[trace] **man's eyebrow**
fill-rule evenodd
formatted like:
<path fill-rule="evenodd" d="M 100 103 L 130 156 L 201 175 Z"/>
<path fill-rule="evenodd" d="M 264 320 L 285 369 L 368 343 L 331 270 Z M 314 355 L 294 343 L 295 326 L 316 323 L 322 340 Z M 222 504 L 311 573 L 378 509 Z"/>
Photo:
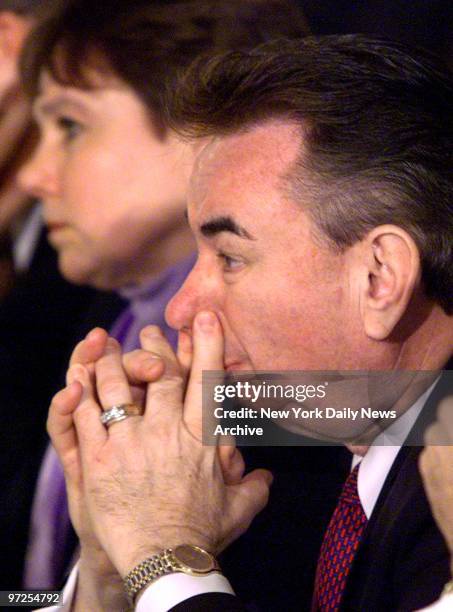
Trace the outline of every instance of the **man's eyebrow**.
<path fill-rule="evenodd" d="M 246 229 L 241 226 L 230 216 L 221 216 L 223 217 L 218 217 L 206 222 L 201 225 L 200 230 L 203 236 L 208 237 L 212 237 L 222 232 L 230 232 L 239 237 L 251 240 L 256 240 Z"/>

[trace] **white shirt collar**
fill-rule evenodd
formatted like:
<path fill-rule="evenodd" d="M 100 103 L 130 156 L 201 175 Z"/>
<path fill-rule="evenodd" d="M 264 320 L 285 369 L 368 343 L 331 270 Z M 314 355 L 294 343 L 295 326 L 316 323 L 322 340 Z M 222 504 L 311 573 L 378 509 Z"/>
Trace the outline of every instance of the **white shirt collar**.
<path fill-rule="evenodd" d="M 358 476 L 358 493 L 365 515 L 369 519 L 391 467 L 401 447 L 401 440 L 404 440 L 411 430 L 431 393 L 438 382 L 438 378 L 417 400 L 406 412 L 376 438 L 363 458 L 358 455 L 353 456 L 352 469 L 361 461 Z"/>
<path fill-rule="evenodd" d="M 16 272 L 25 272 L 29 268 L 39 242 L 41 231 L 44 226 L 42 215 L 42 205 L 36 204 L 29 212 L 22 226 L 14 240 L 12 249 L 14 265 Z"/>

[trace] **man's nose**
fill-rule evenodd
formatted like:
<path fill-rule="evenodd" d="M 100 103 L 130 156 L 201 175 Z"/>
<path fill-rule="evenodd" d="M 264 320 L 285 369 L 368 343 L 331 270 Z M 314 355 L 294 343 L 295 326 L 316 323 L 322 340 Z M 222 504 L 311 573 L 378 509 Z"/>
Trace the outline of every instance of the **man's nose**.
<path fill-rule="evenodd" d="M 173 328 L 177 330 L 185 329 L 191 329 L 193 320 L 197 311 L 197 299 L 196 286 L 192 277 L 192 271 L 182 286 L 179 290 L 173 297 L 167 305 L 165 313 L 165 317 L 168 324 Z"/>
<path fill-rule="evenodd" d="M 47 197 L 56 195 L 58 188 L 58 184 L 56 166 L 56 159 L 51 159 L 51 157 L 43 148 L 38 146 L 28 161 L 22 166 L 17 175 L 16 179 L 20 189 L 32 197 L 39 199 L 46 199 Z"/>
<path fill-rule="evenodd" d="M 209 310 L 215 312 L 219 312 L 221 298 L 220 294 L 221 290 L 219 279 L 214 266 L 210 265 L 209 259 L 203 256 L 199 256 L 197 261 L 180 289 L 168 303 L 165 314 L 167 323 L 173 328 L 178 330 L 185 329 L 191 330 L 194 318 L 200 310 Z"/>

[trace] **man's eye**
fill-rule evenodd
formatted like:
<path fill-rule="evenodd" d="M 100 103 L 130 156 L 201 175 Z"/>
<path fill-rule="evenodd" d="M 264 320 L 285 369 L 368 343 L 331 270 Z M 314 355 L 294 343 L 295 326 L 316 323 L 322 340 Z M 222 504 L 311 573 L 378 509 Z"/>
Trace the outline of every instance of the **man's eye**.
<path fill-rule="evenodd" d="M 82 127 L 80 123 L 68 117 L 63 116 L 57 119 L 57 124 L 61 131 L 64 133 L 65 139 L 69 141 L 75 138 L 80 132 Z"/>
<path fill-rule="evenodd" d="M 233 271 L 240 267 L 243 263 L 241 261 L 221 252 L 219 252 L 217 256 L 222 261 L 224 270 L 227 271 Z"/>

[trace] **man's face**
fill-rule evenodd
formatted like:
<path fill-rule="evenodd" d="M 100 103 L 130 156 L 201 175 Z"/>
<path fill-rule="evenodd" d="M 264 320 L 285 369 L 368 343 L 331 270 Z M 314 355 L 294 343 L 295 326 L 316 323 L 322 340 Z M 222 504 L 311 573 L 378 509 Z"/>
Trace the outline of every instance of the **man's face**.
<path fill-rule="evenodd" d="M 49 230 L 49 240 L 58 252 L 60 270 L 70 281 L 106 288 L 113 288 L 147 279 L 192 250 L 185 218 L 186 194 L 193 158 L 190 148 L 168 132 L 163 138 L 158 134 L 148 111 L 135 92 L 120 79 L 94 74 L 95 87 L 88 89 L 63 86 L 47 75 L 43 75 L 40 95 L 35 103 L 35 115 L 41 130 L 41 140 L 33 158 L 21 172 L 20 179 L 23 188 L 42 201 L 45 221 Z"/>
<path fill-rule="evenodd" d="M 291 201 L 285 193 L 282 178 L 289 170 L 301 147 L 301 133 L 289 122 L 273 121 L 254 128 L 246 133 L 212 140 L 199 154 L 189 190 L 189 220 L 198 244 L 199 254 L 197 263 L 183 286 L 167 307 L 167 320 L 177 329 L 190 329 L 195 313 L 203 308 L 216 312 L 222 324 L 225 336 L 225 367 L 230 370 L 345 369 L 371 366 L 364 353 L 366 339 L 358 321 L 359 301 L 350 269 L 350 253 L 338 254 L 331 251 L 315 236 L 312 224 L 302 204 Z"/>

